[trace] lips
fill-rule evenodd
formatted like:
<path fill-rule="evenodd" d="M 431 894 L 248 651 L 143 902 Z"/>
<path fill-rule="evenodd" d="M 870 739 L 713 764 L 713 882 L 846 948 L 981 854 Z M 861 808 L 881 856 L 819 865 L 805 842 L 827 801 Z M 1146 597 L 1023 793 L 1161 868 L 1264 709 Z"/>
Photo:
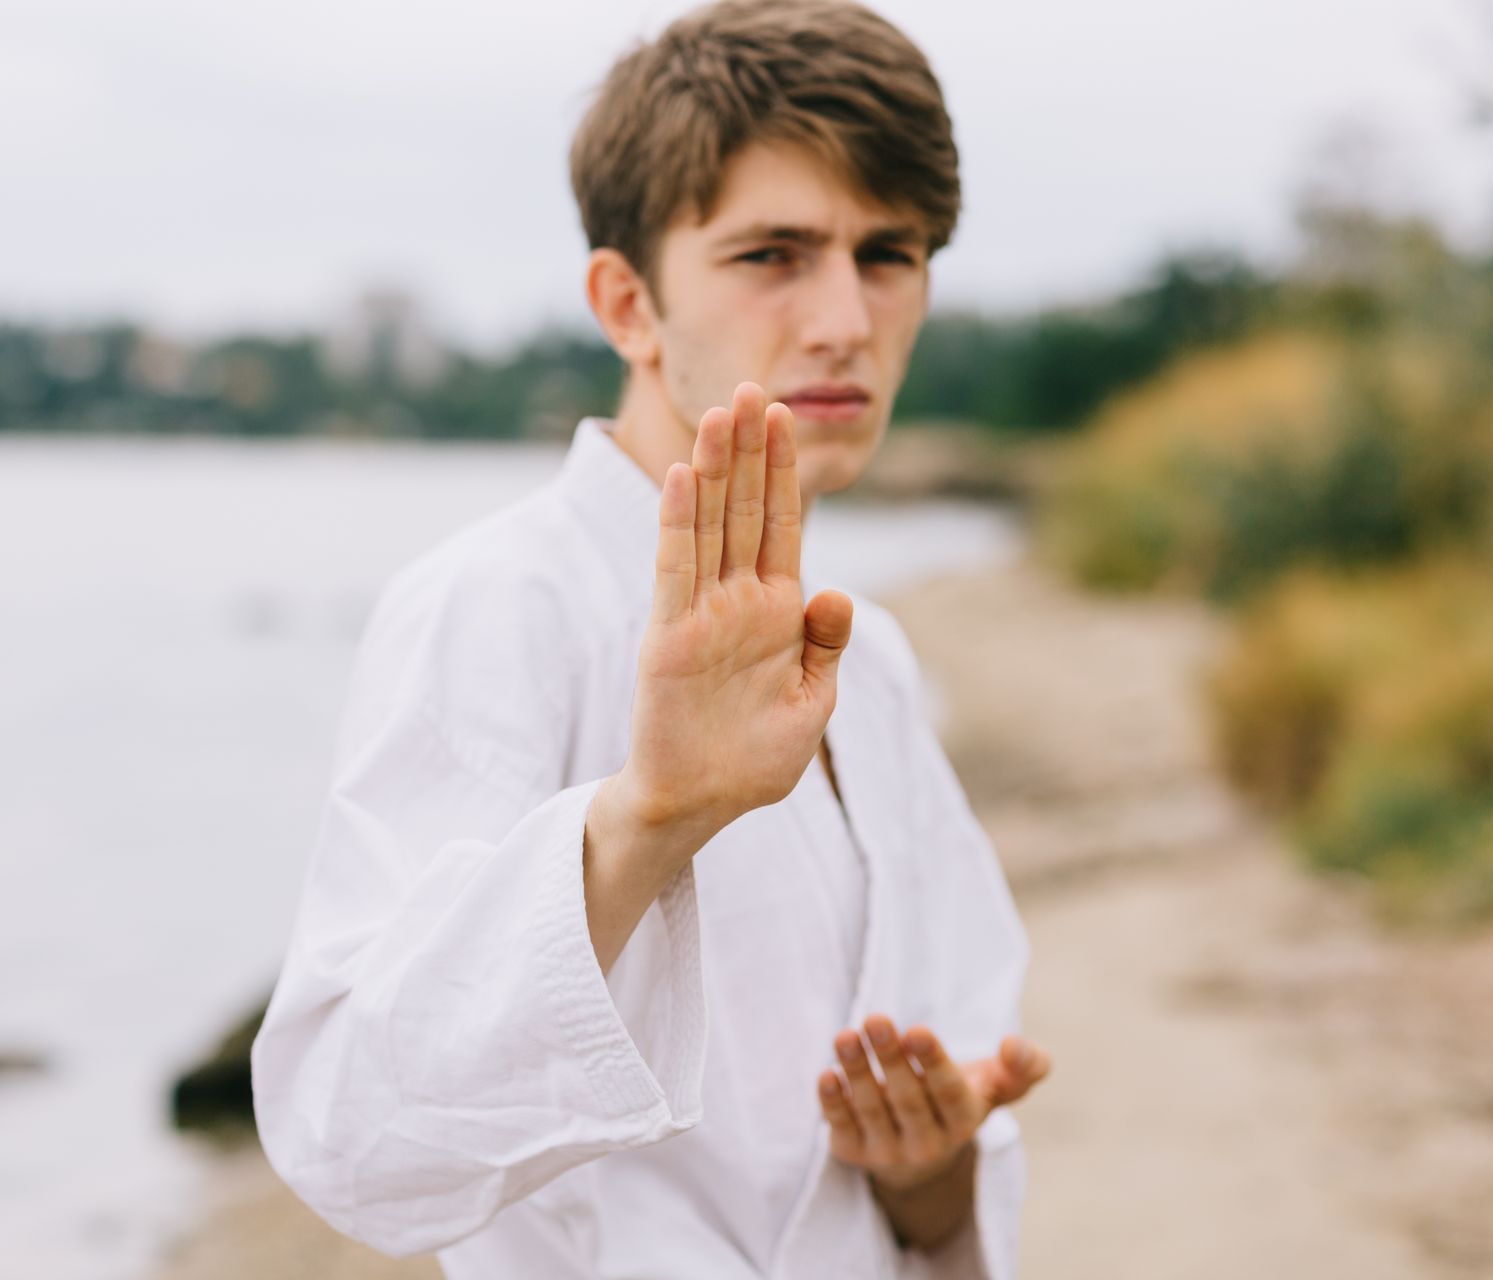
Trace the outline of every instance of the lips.
<path fill-rule="evenodd" d="M 858 420 L 872 401 L 869 392 L 859 384 L 839 383 L 826 383 L 802 387 L 779 398 L 793 411 L 795 418 L 811 420 L 821 424 L 850 423 Z"/>
<path fill-rule="evenodd" d="M 795 406 L 866 404 L 870 399 L 869 391 L 857 384 L 818 384 L 800 388 L 780 398 L 791 407 Z"/>

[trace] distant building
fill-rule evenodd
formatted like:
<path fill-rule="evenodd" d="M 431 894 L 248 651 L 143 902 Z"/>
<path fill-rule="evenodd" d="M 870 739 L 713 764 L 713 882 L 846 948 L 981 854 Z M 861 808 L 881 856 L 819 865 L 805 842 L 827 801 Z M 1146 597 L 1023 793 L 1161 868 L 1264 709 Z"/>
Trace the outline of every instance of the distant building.
<path fill-rule="evenodd" d="M 377 289 L 366 292 L 343 319 L 333 325 L 323 342 L 323 358 L 337 376 L 394 387 L 420 389 L 436 383 L 447 369 L 448 355 L 424 322 L 419 303 L 408 293 L 395 289 Z"/>
<path fill-rule="evenodd" d="M 149 331 L 141 331 L 136 335 L 128 357 L 127 369 L 130 383 L 158 395 L 169 396 L 185 395 L 189 390 L 193 369 L 194 351 L 184 343 Z"/>

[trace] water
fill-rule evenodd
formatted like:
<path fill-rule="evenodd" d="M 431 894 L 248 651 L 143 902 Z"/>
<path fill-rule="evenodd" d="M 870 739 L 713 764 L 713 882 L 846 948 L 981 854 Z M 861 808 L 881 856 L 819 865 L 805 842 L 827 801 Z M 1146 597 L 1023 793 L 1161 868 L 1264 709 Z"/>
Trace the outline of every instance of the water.
<path fill-rule="evenodd" d="M 530 445 L 439 446 L 313 442 L 139 441 L 0 437 L 0 1004 L 0 1051 L 42 1054 L 45 1072 L 0 1076 L 0 1254 L 7 1274 L 117 1280 L 144 1272 L 167 1238 L 193 1221 L 210 1152 L 171 1133 L 166 1116 L 170 1081 L 266 992 L 278 968 L 321 798 L 353 646 L 377 592 L 391 572 L 452 530 L 523 495 L 558 468 L 562 450 Z M 804 567 L 821 581 L 877 596 L 934 571 L 975 567 L 1015 554 L 1020 538 L 1008 512 L 946 503 L 894 508 L 824 503 L 810 517 Z"/>

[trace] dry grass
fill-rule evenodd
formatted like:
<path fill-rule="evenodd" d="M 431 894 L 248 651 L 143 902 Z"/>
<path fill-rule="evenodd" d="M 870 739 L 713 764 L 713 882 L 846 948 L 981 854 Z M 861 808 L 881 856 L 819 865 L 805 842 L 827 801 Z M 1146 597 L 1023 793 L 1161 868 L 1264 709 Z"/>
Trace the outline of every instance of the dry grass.
<path fill-rule="evenodd" d="M 1372 875 L 1383 886 L 1385 906 L 1399 916 L 1448 920 L 1493 910 L 1493 577 L 1486 563 L 1466 556 L 1427 560 L 1402 569 L 1340 577 L 1309 570 L 1292 575 L 1250 609 L 1210 685 L 1220 759 L 1236 785 L 1288 818 L 1306 855 L 1319 865 Z"/>
<path fill-rule="evenodd" d="M 1106 407 L 1067 454 L 1065 470 L 1044 508 L 1038 534 L 1044 557 L 1087 586 L 1107 590 L 1166 590 L 1203 593 L 1223 601 L 1243 598 L 1298 563 L 1357 564 L 1403 559 L 1445 542 L 1488 545 L 1493 486 L 1493 407 L 1476 368 L 1456 348 L 1402 333 L 1359 344 L 1322 333 L 1285 331 L 1265 335 L 1237 347 L 1200 353 Z"/>

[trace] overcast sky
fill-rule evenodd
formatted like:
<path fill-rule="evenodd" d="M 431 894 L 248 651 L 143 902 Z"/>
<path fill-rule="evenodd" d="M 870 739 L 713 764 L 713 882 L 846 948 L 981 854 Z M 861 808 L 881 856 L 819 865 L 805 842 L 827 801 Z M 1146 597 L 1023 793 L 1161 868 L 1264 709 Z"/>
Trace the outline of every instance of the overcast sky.
<path fill-rule="evenodd" d="M 423 298 L 438 329 L 469 344 L 507 341 L 544 321 L 585 322 L 580 280 L 586 250 L 567 185 L 567 140 L 610 60 L 634 38 L 655 33 L 688 3 L 570 0 L 518 5 L 460 0 L 389 4 L 360 0 L 0 0 L 0 317 L 72 319 L 126 313 L 188 336 L 238 326 L 284 329 L 322 325 L 368 285 L 401 285 Z M 1493 134 L 1463 128 L 1462 80 L 1488 64 L 1493 37 L 1468 0 L 1048 0 L 974 5 L 971 0 L 883 0 L 875 6 L 919 42 L 945 85 L 962 157 L 967 206 L 953 245 L 934 261 L 935 302 L 1005 311 L 1088 296 L 1131 281 L 1164 250 L 1203 243 L 1230 243 L 1263 258 L 1287 251 L 1292 197 L 1324 135 L 1346 118 L 1366 122 L 1385 136 L 1400 198 L 1425 206 L 1466 238 L 1493 225 Z"/>

